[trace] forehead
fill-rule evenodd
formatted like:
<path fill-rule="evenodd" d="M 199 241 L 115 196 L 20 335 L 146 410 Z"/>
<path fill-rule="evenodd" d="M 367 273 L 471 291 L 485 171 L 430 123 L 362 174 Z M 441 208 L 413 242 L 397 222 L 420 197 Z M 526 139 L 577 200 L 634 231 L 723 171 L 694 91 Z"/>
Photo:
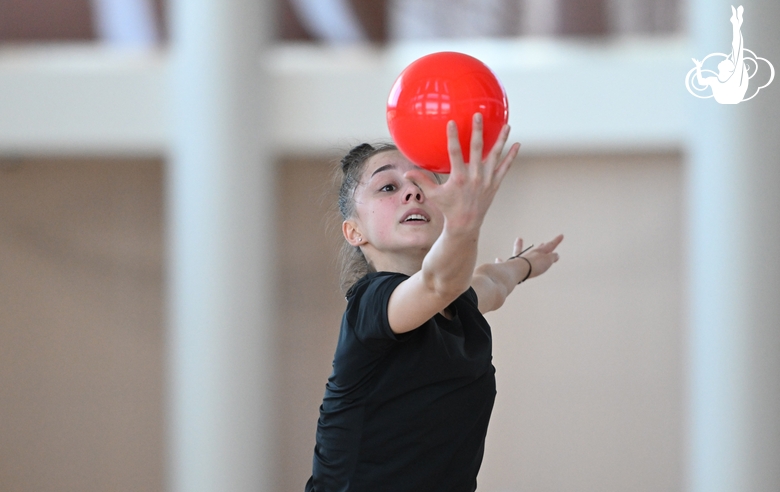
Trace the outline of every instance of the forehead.
<path fill-rule="evenodd" d="M 381 152 L 373 156 L 367 161 L 365 170 L 367 175 L 370 176 L 375 171 L 381 167 L 388 165 L 392 165 L 400 168 L 401 166 L 411 168 L 416 167 L 412 163 L 397 150 L 389 150 L 387 151 Z"/>
<path fill-rule="evenodd" d="M 381 176 L 387 171 L 395 171 L 403 173 L 413 169 L 422 169 L 410 161 L 397 150 L 388 150 L 372 156 L 366 163 L 363 175 L 363 181 L 368 182 L 375 176 Z"/>

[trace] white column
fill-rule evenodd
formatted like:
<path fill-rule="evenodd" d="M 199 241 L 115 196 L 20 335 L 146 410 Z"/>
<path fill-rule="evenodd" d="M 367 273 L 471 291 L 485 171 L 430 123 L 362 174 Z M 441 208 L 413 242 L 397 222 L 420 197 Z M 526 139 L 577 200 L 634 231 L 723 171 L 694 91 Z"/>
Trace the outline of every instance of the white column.
<path fill-rule="evenodd" d="M 777 119 L 780 114 L 780 88 L 777 79 L 752 100 L 735 105 L 719 105 L 712 99 L 701 100 L 690 97 L 691 133 L 688 180 L 689 214 L 689 277 L 690 365 L 688 455 L 688 488 L 691 492 L 780 491 L 780 257 L 780 130 Z M 731 6 L 740 4 L 723 0 L 691 0 L 687 16 L 693 40 L 691 58 L 703 59 L 708 53 L 731 52 Z M 780 69 L 780 4 L 775 0 L 756 0 L 745 4 L 743 35 L 745 47 L 766 58 Z"/>
<path fill-rule="evenodd" d="M 102 41 L 116 47 L 135 48 L 146 48 L 154 46 L 159 40 L 159 33 L 152 0 L 91 0 L 94 23 L 97 32 Z"/>
<path fill-rule="evenodd" d="M 167 177 L 169 317 L 169 434 L 168 489 L 177 492 L 272 491 L 271 408 L 274 399 L 271 384 L 271 336 L 274 325 L 273 306 L 274 173 L 263 126 L 263 103 L 268 86 L 260 69 L 261 50 L 268 30 L 266 22 L 271 16 L 263 0 L 170 0 L 171 40 L 170 97 L 172 114 L 171 143 Z"/>
<path fill-rule="evenodd" d="M 332 44 L 364 42 L 368 40 L 365 32 L 348 0 L 291 0 L 291 5 L 306 28 L 318 38 Z"/>
<path fill-rule="evenodd" d="M 523 35 L 540 36 L 552 36 L 556 35 L 560 26 L 560 4 L 559 0 L 523 0 L 522 4 L 521 27 L 520 31 Z"/>

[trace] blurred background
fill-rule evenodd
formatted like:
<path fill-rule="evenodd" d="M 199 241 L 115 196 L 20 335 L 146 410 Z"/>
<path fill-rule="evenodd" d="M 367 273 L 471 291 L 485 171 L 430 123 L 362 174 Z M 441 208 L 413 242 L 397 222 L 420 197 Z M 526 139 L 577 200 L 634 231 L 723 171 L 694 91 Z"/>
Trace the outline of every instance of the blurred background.
<path fill-rule="evenodd" d="M 340 156 L 358 142 L 388 140 L 384 111 L 388 91 L 401 69 L 423 54 L 445 50 L 468 52 L 492 67 L 507 89 L 513 137 L 524 145 L 487 218 L 480 246 L 481 262 L 509 256 L 516 235 L 536 245 L 562 232 L 561 261 L 547 275 L 519 287 L 501 310 L 491 314 L 498 393 L 478 483 L 481 492 L 586 491 L 779 490 L 778 441 L 778 262 L 773 255 L 778 243 L 778 90 L 769 86 L 749 109 L 727 108 L 689 96 L 683 81 L 692 59 L 730 48 L 729 3 L 677 0 L 238 0 L 229 6 L 156 0 L 0 0 L 0 491 L 302 490 L 310 472 L 317 417 L 345 303 L 338 286 L 337 252 L 341 243 L 333 174 Z M 745 1 L 745 44 L 771 60 L 778 55 L 776 4 Z M 233 53 L 258 62 L 256 72 L 229 60 Z M 257 345 L 237 355 L 229 348 Z"/>

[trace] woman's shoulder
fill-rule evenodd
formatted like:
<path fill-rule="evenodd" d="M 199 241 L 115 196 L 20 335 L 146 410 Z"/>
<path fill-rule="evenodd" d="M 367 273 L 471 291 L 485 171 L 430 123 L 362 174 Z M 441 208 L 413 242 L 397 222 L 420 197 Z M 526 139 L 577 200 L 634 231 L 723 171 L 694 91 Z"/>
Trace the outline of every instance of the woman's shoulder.
<path fill-rule="evenodd" d="M 374 284 L 392 282 L 396 285 L 410 277 L 409 276 L 398 272 L 380 271 L 378 272 L 370 272 L 359 279 L 346 291 L 346 298 L 348 301 L 361 294 Z"/>

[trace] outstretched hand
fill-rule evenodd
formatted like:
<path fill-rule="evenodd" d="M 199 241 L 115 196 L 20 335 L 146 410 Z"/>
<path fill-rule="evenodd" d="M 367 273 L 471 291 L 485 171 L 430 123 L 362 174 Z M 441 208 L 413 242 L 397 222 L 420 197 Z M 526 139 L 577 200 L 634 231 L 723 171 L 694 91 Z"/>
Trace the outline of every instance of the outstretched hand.
<path fill-rule="evenodd" d="M 451 174 L 445 184 L 438 184 L 430 175 L 417 168 L 404 172 L 404 179 L 410 180 L 421 190 L 425 200 L 439 209 L 444 220 L 443 229 L 423 258 L 421 268 L 396 287 L 388 301 L 388 321 L 392 331 L 398 334 L 414 330 L 438 312 L 442 311 L 467 290 L 473 281 L 477 255 L 477 247 L 480 229 L 485 215 L 501 182 L 519 149 L 519 144 L 514 144 L 503 158 L 502 151 L 508 137 L 509 127 L 504 125 L 495 144 L 483 160 L 483 128 L 482 115 L 478 113 L 473 116 L 468 165 L 464 162 L 455 123 L 450 121 L 447 126 L 448 153 L 451 165 Z"/>
<path fill-rule="evenodd" d="M 523 258 L 527 259 L 531 267 L 531 270 L 528 278 L 534 278 L 546 272 L 553 264 L 559 260 L 559 255 L 555 250 L 564 238 L 562 234 L 556 237 L 547 243 L 543 243 L 527 252 L 522 254 Z M 515 242 L 511 259 L 520 256 L 523 249 L 523 238 L 517 238 Z M 500 258 L 495 261 L 501 263 Z"/>
<path fill-rule="evenodd" d="M 544 243 L 523 254 L 523 241 L 520 237 L 515 240 L 512 257 L 506 260 L 496 259 L 494 263 L 481 264 L 475 269 L 471 284 L 477 295 L 479 309 L 483 314 L 497 309 L 503 305 L 506 299 L 516 286 L 529 278 L 536 277 L 546 272 L 559 258 L 556 249 L 563 239 L 563 235 L 559 235 L 549 242 Z"/>
<path fill-rule="evenodd" d="M 513 144 L 506 155 L 502 157 L 503 149 L 509 135 L 509 125 L 504 125 L 496 141 L 484 160 L 483 157 L 483 118 L 479 112 L 473 115 L 471 138 L 468 163 L 464 162 L 461 148 L 458 137 L 458 130 L 454 121 L 450 121 L 447 126 L 448 151 L 451 167 L 450 176 L 444 184 L 438 184 L 421 170 L 411 170 L 404 175 L 421 188 L 426 197 L 434 202 L 442 212 L 445 218 L 445 227 L 454 228 L 461 230 L 473 230 L 479 228 L 499 186 L 520 149 L 520 143 Z"/>

